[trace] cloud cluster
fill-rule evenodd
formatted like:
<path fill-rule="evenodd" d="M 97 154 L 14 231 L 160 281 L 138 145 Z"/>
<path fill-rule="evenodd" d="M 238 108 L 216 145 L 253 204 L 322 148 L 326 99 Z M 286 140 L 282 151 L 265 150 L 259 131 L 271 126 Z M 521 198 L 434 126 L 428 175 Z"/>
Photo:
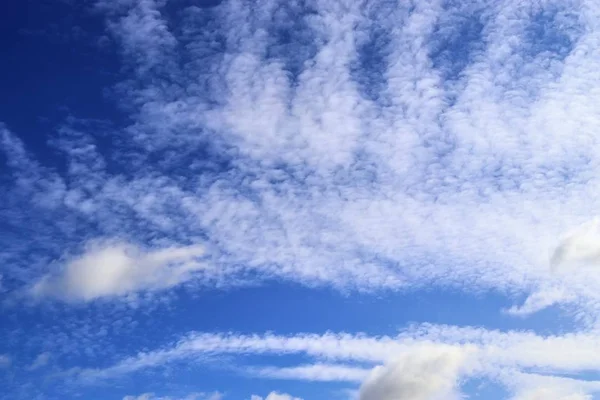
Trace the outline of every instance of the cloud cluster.
<path fill-rule="evenodd" d="M 123 398 L 123 400 L 222 400 L 223 396 L 220 392 L 215 392 L 213 393 L 192 393 L 182 397 L 180 396 L 175 397 L 169 396 L 158 396 L 153 393 L 146 393 L 136 396 L 132 395 L 128 395 Z"/>
<path fill-rule="evenodd" d="M 103 369 L 80 369 L 72 371 L 79 380 L 90 383 L 118 378 L 130 373 L 161 368 L 176 362 L 202 362 L 216 356 L 234 357 L 237 363 L 244 364 L 244 357 L 277 356 L 301 355 L 314 360 L 312 364 L 285 366 L 246 365 L 242 370 L 257 377 L 315 382 L 346 382 L 351 384 L 362 383 L 359 393 L 359 399 L 437 399 L 460 398 L 461 384 L 470 378 L 487 378 L 503 384 L 517 396 L 534 396 L 548 391 L 566 396 L 600 392 L 600 382 L 565 378 L 561 377 L 600 369 L 600 363 L 596 355 L 600 350 L 596 333 L 583 333 L 560 336 L 542 336 L 531 333 L 514 331 L 504 332 L 468 327 L 461 328 L 441 325 L 420 325 L 402 332 L 396 337 L 373 337 L 362 335 L 339 334 L 278 336 L 274 335 L 227 335 L 192 333 L 172 346 L 159 349 L 122 360 L 116 364 Z M 529 374 L 531 370 L 548 371 L 541 375 Z"/>
<path fill-rule="evenodd" d="M 590 393 L 599 391 L 600 385 L 599 381 L 589 381 L 583 380 L 579 381 L 571 378 L 559 377 L 553 377 L 531 374 L 516 374 L 512 376 L 513 382 L 513 386 L 517 388 L 513 400 L 534 400 L 541 399 L 574 400 L 591 400 L 594 396 Z"/>
<path fill-rule="evenodd" d="M 67 262 L 63 270 L 57 276 L 44 276 L 30 288 L 34 297 L 51 296 L 74 301 L 87 301 L 104 297 L 121 296 L 143 290 L 155 290 L 169 288 L 191 279 L 194 272 L 203 269 L 205 264 L 200 260 L 204 254 L 204 247 L 199 245 L 182 247 L 173 247 L 152 251 L 144 251 L 135 246 L 125 243 L 93 243 L 86 250 L 84 254 Z"/>
<path fill-rule="evenodd" d="M 361 386 L 359 400 L 428 400 L 461 398 L 455 392 L 460 370 L 465 358 L 464 352 L 456 348 L 450 348 L 442 349 L 433 347 L 416 349 L 414 353 L 410 353 L 391 361 L 383 367 L 376 367 Z"/>
<path fill-rule="evenodd" d="M 596 266 L 600 263 L 600 219 L 595 218 L 578 227 L 570 232 L 562 239 L 557 247 L 554 251 L 551 258 L 551 266 L 557 268 L 571 264 L 584 264 Z"/>
<path fill-rule="evenodd" d="M 274 391 L 268 394 L 264 399 L 265 400 L 302 400 L 301 398 L 295 397 L 292 396 L 286 393 L 282 393 Z M 250 400 L 263 400 L 263 397 L 256 395 L 252 395 Z"/>
<path fill-rule="evenodd" d="M 598 264 L 600 252 L 597 216 L 600 212 L 600 136 L 600 67 L 596 56 L 600 39 L 600 13 L 594 0 L 543 0 L 532 2 L 475 0 L 464 2 L 424 1 L 262 0 L 259 6 L 240 0 L 228 0 L 206 8 L 180 1 L 181 11 L 173 14 L 170 2 L 159 0 L 98 1 L 108 32 L 120 48 L 123 76 L 109 96 L 129 117 L 121 126 L 68 120 L 48 140 L 56 158 L 37 155 L 7 127 L 0 125 L 1 179 L 0 219 L 7 234 L 0 235 L 0 272 L 5 290 L 26 292 L 39 300 L 54 298 L 72 302 L 125 299 L 140 292 L 165 291 L 185 284 L 195 288 L 252 281 L 290 281 L 310 287 L 323 286 L 351 292 L 432 288 L 506 295 L 511 301 L 526 296 L 524 303 L 508 308 L 508 314 L 525 316 L 554 305 L 572 305 L 588 330 L 553 336 L 448 326 L 419 326 L 396 337 L 372 337 L 349 334 L 278 335 L 191 334 L 174 345 L 140 353 L 107 366 L 72 370 L 81 380 L 94 381 L 203 356 L 228 355 L 302 354 L 315 363 L 288 366 L 256 365 L 251 370 L 265 378 L 363 382 L 360 399 L 449 398 L 458 394 L 461 376 L 480 376 L 507 381 L 531 369 L 567 374 L 600 369 L 597 318 L 600 307 L 600 275 L 592 268 L 571 268 Z M 517 399 L 585 397 L 598 390 L 594 382 L 542 380 L 510 388 Z M 267 399 L 292 397 L 271 392 Z"/>
<path fill-rule="evenodd" d="M 7 242 L 2 257 L 11 260 L 10 277 L 24 284 L 45 274 L 60 275 L 56 260 L 81 248 L 81 230 L 88 232 L 85 238 L 106 237 L 150 248 L 154 240 L 173 248 L 188 246 L 191 238 L 206 240 L 216 271 L 231 271 L 230 281 L 244 280 L 239 275 L 361 290 L 416 288 L 426 285 L 518 293 L 563 293 L 550 296 L 537 295 L 512 313 L 527 314 L 557 303 L 573 303 L 586 308 L 598 303 L 598 275 L 584 271 L 559 278 L 548 271 L 548 255 L 562 232 L 600 213 L 600 204 L 594 195 L 599 185 L 595 159 L 600 143 L 595 134 L 600 123 L 593 110 L 599 85 L 590 55 L 598 35 L 594 10 L 583 1 L 529 3 L 474 1 L 460 5 L 426 1 L 412 7 L 400 1 L 357 3 L 316 1 L 312 5 L 265 0 L 259 12 L 243 2 L 232 0 L 210 8 L 188 7 L 174 17 L 163 0 L 99 2 L 109 33 L 119 45 L 126 73 L 114 99 L 131 114 L 132 124 L 101 132 L 118 145 L 110 146 L 90 123 L 64 125 L 50 143 L 63 155 L 66 170 L 39 163 L 13 134 L 3 127 L 1 144 L 15 179 L 3 183 L 8 194 L 2 217 L 14 228 L 29 224 L 44 235 L 39 252 L 27 252 L 36 245 L 26 236 Z M 175 286 L 150 279 L 143 282 L 72 292 L 74 298 L 89 299 L 149 288 Z M 593 251 L 562 243 L 552 258 L 552 264 L 563 263 L 563 257 L 594 257 Z M 41 292 L 56 293 L 63 283 L 61 279 L 40 286 Z M 170 276 L 166 281 L 196 280 L 186 270 L 186 278 Z"/>

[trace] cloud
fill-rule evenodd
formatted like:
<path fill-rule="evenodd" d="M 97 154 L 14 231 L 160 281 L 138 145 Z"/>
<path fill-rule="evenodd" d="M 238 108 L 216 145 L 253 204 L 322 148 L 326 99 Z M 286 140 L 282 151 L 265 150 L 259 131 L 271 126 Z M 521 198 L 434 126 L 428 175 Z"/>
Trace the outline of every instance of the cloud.
<path fill-rule="evenodd" d="M 189 394 L 184 396 L 158 396 L 151 392 L 135 396 L 133 395 L 128 395 L 122 398 L 125 400 L 220 400 L 224 397 L 220 392 L 207 393 L 202 393 L 198 392 Z"/>
<path fill-rule="evenodd" d="M 182 247 L 201 237 L 231 279 L 252 276 L 255 281 L 275 279 L 346 290 L 368 291 L 413 289 L 433 285 L 471 291 L 498 291 L 509 296 L 529 295 L 560 284 L 569 295 L 538 301 L 535 294 L 520 314 L 530 313 L 550 303 L 577 303 L 578 309 L 598 307 L 600 277 L 588 272 L 560 278 L 547 270 L 547 254 L 561 232 L 597 214 L 598 164 L 595 160 L 600 144 L 595 134 L 600 123 L 594 112 L 598 83 L 589 50 L 596 48 L 597 15 L 576 1 L 533 3 L 475 1 L 445 6 L 436 1 L 425 1 L 414 7 L 402 2 L 375 1 L 368 4 L 316 1 L 309 11 L 295 3 L 267 0 L 258 12 L 239 0 L 224 1 L 214 8 L 186 7 L 184 12 L 171 14 L 165 1 L 123 1 L 99 3 L 109 32 L 120 45 L 124 73 L 114 98 L 130 115 L 126 126 L 98 129 L 88 123 L 75 135 L 62 128 L 56 134 L 66 170 L 42 166 L 6 128 L 1 142 L 17 184 L 5 184 L 9 200 L 1 215 L 14 230 L 26 225 L 45 235 L 42 241 L 26 236 L 3 244 L 3 258 L 11 258 L 10 277 L 24 285 L 48 273 L 48 263 L 80 247 L 82 230 L 90 237 L 113 237 L 148 248 L 158 236 L 165 246 Z M 549 44 L 531 33 L 541 29 L 556 40 Z M 448 50 L 464 44 L 466 52 Z M 465 27 L 473 36 L 459 34 Z"/>
<path fill-rule="evenodd" d="M 460 349 L 452 348 L 441 349 L 433 347 L 417 349 L 414 353 L 407 354 L 390 362 L 384 366 L 375 368 L 370 375 L 361 386 L 359 400 L 423 400 L 460 398 L 455 392 L 461 367 L 466 355 Z"/>
<path fill-rule="evenodd" d="M 557 287 L 552 288 L 543 288 L 527 297 L 524 303 L 520 306 L 514 306 L 505 311 L 509 314 L 517 316 L 526 316 L 556 304 L 565 303 L 576 300 L 577 296 L 574 294 L 567 292 L 565 288 Z"/>
<path fill-rule="evenodd" d="M 273 391 L 268 394 L 264 400 L 303 400 L 300 398 L 291 396 L 291 395 L 274 391 Z M 252 395 L 250 400 L 263 400 L 263 397 L 256 395 Z"/>
<path fill-rule="evenodd" d="M 192 278 L 194 273 L 203 269 L 206 265 L 199 260 L 204 254 L 204 248 L 200 245 L 180 247 L 172 247 L 150 251 L 143 250 L 131 244 L 115 242 L 93 243 L 88 246 L 85 253 L 68 261 L 62 271 L 55 275 L 46 275 L 33 285 L 30 293 L 36 297 L 50 296 L 72 301 L 88 301 L 100 298 L 122 296 L 144 290 L 148 291 L 166 289 L 182 283 Z"/>
<path fill-rule="evenodd" d="M 28 368 L 30 370 L 36 370 L 43 367 L 47 365 L 50 360 L 51 356 L 50 352 L 45 352 L 38 355 Z"/>
<path fill-rule="evenodd" d="M 562 389 L 548 388 L 539 388 L 522 392 L 513 398 L 515 400 L 544 400 L 548 399 L 559 400 L 591 400 L 592 396 L 588 394 L 580 393 L 565 393 Z"/>
<path fill-rule="evenodd" d="M 573 333 L 560 336 L 543 336 L 528 332 L 511 331 L 503 332 L 479 328 L 424 324 L 415 326 L 402 332 L 396 337 L 356 335 L 327 333 L 322 335 L 308 334 L 281 336 L 271 334 L 251 335 L 192 333 L 172 345 L 126 358 L 111 366 L 101 369 L 77 369 L 71 372 L 83 382 L 91 383 L 107 379 L 115 379 L 134 372 L 166 367 L 175 362 L 200 362 L 225 355 L 233 364 L 232 369 L 238 372 L 237 364 L 244 365 L 243 371 L 254 376 L 288 380 L 354 382 L 364 381 L 363 390 L 369 395 L 385 395 L 396 390 L 401 394 L 413 390 L 419 397 L 437 393 L 452 394 L 461 378 L 472 377 L 486 377 L 497 380 L 499 376 L 509 374 L 505 380 L 508 387 L 515 388 L 515 371 L 539 370 L 557 374 L 574 374 L 600 369 L 600 362 L 596 356 L 600 350 L 596 334 L 592 332 Z M 268 366 L 249 365 L 243 359 L 248 356 L 280 356 L 284 360 L 286 355 L 301 355 L 315 361 L 310 364 Z M 521 390 L 548 386 L 546 382 L 537 381 L 533 383 L 526 382 L 516 387 Z M 434 378 L 425 378 L 432 371 L 436 371 Z M 428 382 L 429 386 L 420 387 L 419 382 Z"/>
<path fill-rule="evenodd" d="M 600 362 L 596 356 L 600 350 L 596 332 L 584 332 L 542 336 L 532 332 L 487 330 L 483 328 L 422 324 L 412 326 L 392 337 L 341 333 L 281 335 L 268 334 L 258 335 L 191 333 L 171 345 L 125 358 L 106 368 L 77 368 L 67 372 L 81 383 L 94 384 L 102 381 L 120 379 L 129 374 L 156 371 L 178 364 L 200 364 L 218 359 L 221 366 L 231 372 L 262 378 L 311 382 L 331 382 L 361 384 L 358 399 L 408 398 L 413 399 L 438 399 L 460 398 L 462 383 L 471 378 L 490 380 L 503 385 L 516 399 L 533 399 L 540 395 L 563 396 L 585 396 L 600 391 L 600 382 L 565 378 L 600 369 Z M 309 361 L 298 364 L 289 361 L 298 356 Z M 535 375 L 530 371 L 543 371 L 544 375 Z"/>
<path fill-rule="evenodd" d="M 515 400 L 540 400 L 545 399 L 568 400 L 591 400 L 593 397 L 592 393 L 600 391 L 600 382 L 588 380 L 579 380 L 571 378 L 521 373 L 517 373 L 505 378 L 509 381 L 508 384 L 514 387 L 516 394 L 510 399 Z"/>
<path fill-rule="evenodd" d="M 12 360 L 9 356 L 4 354 L 0 354 L 0 368 L 8 368 L 12 364 Z"/>
<path fill-rule="evenodd" d="M 265 367 L 257 368 L 251 372 L 257 375 L 270 378 L 279 379 L 313 381 L 315 382 L 320 381 L 324 382 L 333 381 L 342 382 L 344 381 L 361 383 L 368 374 L 370 370 L 366 368 L 355 367 L 344 365 L 316 364 L 311 365 L 306 365 L 291 367 Z"/>
<path fill-rule="evenodd" d="M 584 264 L 596 266 L 600 263 L 600 218 L 594 218 L 573 230 L 564 237 L 554 251 L 551 258 L 551 266 L 555 268 L 572 264 Z"/>

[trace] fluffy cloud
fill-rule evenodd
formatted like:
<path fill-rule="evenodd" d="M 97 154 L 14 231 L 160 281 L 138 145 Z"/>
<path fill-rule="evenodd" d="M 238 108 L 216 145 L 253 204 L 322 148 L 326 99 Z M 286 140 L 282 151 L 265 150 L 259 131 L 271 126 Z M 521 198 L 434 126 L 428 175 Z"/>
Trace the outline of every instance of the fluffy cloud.
<path fill-rule="evenodd" d="M 15 179 L 6 186 L 2 218 L 15 229 L 26 225 L 43 235 L 43 252 L 27 251 L 39 243 L 27 236 L 1 243 L 11 278 L 25 284 L 47 273 L 48 262 L 79 247 L 81 230 L 149 247 L 156 236 L 175 249 L 189 245 L 190 238 L 203 237 L 220 266 L 239 279 L 249 275 L 256 279 L 285 279 L 308 285 L 373 291 L 430 285 L 533 295 L 525 305 L 512 309 L 513 314 L 526 315 L 553 304 L 572 303 L 595 310 L 599 299 L 600 276 L 585 272 L 560 277 L 547 271 L 548 254 L 561 232 L 600 213 L 598 163 L 600 119 L 594 113 L 599 83 L 590 50 L 597 46 L 598 16 L 582 1 L 530 3 L 474 1 L 446 6 L 437 1 L 424 1 L 413 7 L 404 2 L 370 2 L 316 1 L 309 13 L 296 4 L 273 0 L 264 0 L 259 13 L 243 2 L 231 0 L 209 9 L 190 6 L 170 22 L 165 1 L 100 1 L 110 33 L 120 47 L 127 76 L 118 87 L 120 104 L 132 112 L 132 123 L 109 132 L 120 145 L 103 149 L 89 123 L 80 130 L 61 128 L 52 142 L 69 166 L 63 174 L 39 164 L 15 137 L 3 128 L 1 144 Z M 588 258 L 595 255 L 565 242 L 554 255 L 553 263 L 562 263 L 566 255 Z M 163 277 L 114 289 L 117 294 L 174 285 L 156 283 Z M 451 51 L 464 29 L 481 24 L 472 37 L 465 38 L 466 52 Z M 70 293 L 76 298 L 112 297 L 113 289 Z M 530 36 L 537 29 L 547 29 L 558 43 L 551 45 Z M 38 287 L 42 293 L 61 293 L 61 278 Z M 121 174 L 106 167 L 116 159 Z M 540 18 L 540 6 L 552 11 Z M 125 258 L 117 248 L 110 257 Z M 274 31 L 288 38 L 280 44 Z"/>
<path fill-rule="evenodd" d="M 555 268 L 571 264 L 584 264 L 598 266 L 600 263 L 600 218 L 597 218 L 585 223 L 568 233 L 561 241 L 553 253 L 551 259 L 551 265 Z"/>
<path fill-rule="evenodd" d="M 547 388 L 538 388 L 525 391 L 519 394 L 512 399 L 517 400 L 545 400 L 549 399 L 556 400 L 591 400 L 592 396 L 588 394 L 580 393 L 565 393 L 563 389 Z"/>
<path fill-rule="evenodd" d="M 270 392 L 264 400 L 303 400 L 300 398 L 291 396 L 291 395 L 274 391 Z M 263 397 L 256 395 L 252 395 L 250 400 L 263 400 Z"/>
<path fill-rule="evenodd" d="M 465 359 L 464 351 L 454 348 L 433 347 L 416 348 L 414 352 L 403 355 L 383 366 L 375 368 L 371 374 L 361 386 L 359 400 L 426 400 L 459 398 L 455 392 L 460 369 Z"/>
<path fill-rule="evenodd" d="M 79 245 L 81 226 L 103 237 L 120 237 L 146 244 L 158 235 L 177 247 L 186 246 L 190 237 L 205 237 L 223 268 L 244 265 L 237 272 L 263 279 L 278 278 L 314 285 L 370 290 L 431 284 L 517 293 L 539 291 L 562 280 L 547 272 L 547 253 L 563 230 L 582 222 L 600 210 L 595 194 L 597 190 L 598 119 L 594 113 L 598 84 L 589 49 L 596 46 L 597 16 L 580 2 L 545 1 L 552 24 L 540 22 L 538 6 L 529 3 L 476 1 L 444 7 L 438 1 L 424 1 L 413 7 L 401 2 L 356 3 L 316 1 L 310 12 L 278 0 L 265 1 L 259 14 L 243 2 L 231 0 L 209 10 L 191 6 L 170 24 L 165 1 L 137 1 L 101 2 L 109 30 L 122 49 L 123 65 L 131 67 L 119 88 L 122 105 L 131 110 L 133 123 L 110 133 L 120 145 L 102 150 L 88 125 L 76 139 L 63 128 L 54 142 L 70 167 L 63 175 L 37 164 L 9 133 L 3 132 L 2 146 L 19 184 L 6 187 L 13 201 L 2 208 L 8 225 L 31 224 L 44 235 L 48 253 L 70 252 Z M 598 296 L 596 275 L 564 278 L 569 296 L 553 298 L 555 302 L 577 302 L 592 307 Z M 26 237 L 6 244 L 5 256 L 42 269 L 47 259 L 26 251 L 34 244 Z M 449 51 L 469 24 L 484 24 L 473 38 L 466 38 L 467 53 Z M 529 33 L 543 27 L 560 40 L 560 46 L 534 40 Z M 115 174 L 105 167 L 112 158 L 126 174 Z M 270 33 L 285 32 L 285 44 Z M 206 20 L 214 21 L 210 28 L 202 29 Z M 546 301 L 525 309 L 540 309 Z M 381 61 L 372 63 L 365 53 Z"/>
<path fill-rule="evenodd" d="M 317 364 L 311 365 L 304 365 L 292 367 L 268 367 L 258 368 L 253 372 L 260 376 L 278 379 L 316 381 L 323 381 L 328 382 L 332 381 L 349 382 L 362 382 L 369 373 L 369 369 L 344 365 Z"/>
<path fill-rule="evenodd" d="M 63 270 L 58 275 L 47 275 L 40 279 L 31 289 L 31 294 L 36 297 L 49 296 L 76 301 L 80 300 L 87 301 L 105 297 L 121 296 L 143 290 L 158 290 L 172 287 L 190 279 L 195 272 L 204 268 L 205 264 L 199 260 L 204 254 L 204 248 L 200 246 L 172 247 L 151 251 L 145 251 L 133 245 L 125 243 L 104 243 L 90 245 L 84 254 L 67 262 Z"/>
<path fill-rule="evenodd" d="M 220 392 L 215 392 L 213 393 L 193 393 L 183 396 L 184 397 L 179 396 L 175 397 L 169 396 L 158 396 L 153 393 L 145 393 L 137 396 L 129 395 L 124 397 L 123 400 L 222 400 L 223 396 Z"/>
<path fill-rule="evenodd" d="M 542 400 L 546 399 L 567 400 L 591 400 L 593 397 L 592 392 L 598 392 L 600 389 L 600 381 L 580 380 L 563 377 L 555 377 L 542 375 L 517 373 L 506 378 L 508 386 L 514 386 L 516 394 L 511 400 Z"/>

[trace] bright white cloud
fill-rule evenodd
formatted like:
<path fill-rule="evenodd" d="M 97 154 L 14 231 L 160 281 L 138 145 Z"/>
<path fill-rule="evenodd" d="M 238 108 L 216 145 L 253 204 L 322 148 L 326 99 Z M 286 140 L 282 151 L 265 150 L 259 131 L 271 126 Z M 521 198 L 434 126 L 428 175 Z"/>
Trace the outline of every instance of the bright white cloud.
<path fill-rule="evenodd" d="M 253 372 L 260 376 L 278 379 L 313 381 L 315 382 L 320 381 L 326 382 L 331 381 L 343 382 L 344 381 L 361 383 L 369 373 L 370 369 L 366 368 L 354 367 L 343 365 L 319 364 L 312 365 L 304 365 L 292 367 L 266 367 L 258 368 Z"/>
<path fill-rule="evenodd" d="M 600 219 L 596 218 L 581 225 L 566 235 L 561 241 L 553 253 L 551 260 L 551 264 L 555 269 L 564 266 L 568 266 L 575 263 L 596 266 L 600 263 Z"/>
<path fill-rule="evenodd" d="M 600 361 L 596 356 L 600 350 L 596 333 L 569 334 L 562 336 L 540 336 L 532 333 L 491 331 L 480 328 L 462 328 L 440 325 L 420 325 L 403 332 L 397 337 L 372 337 L 361 335 L 336 334 L 283 336 L 271 335 L 258 336 L 201 334 L 192 334 L 173 346 L 137 355 L 104 369 L 86 369 L 74 371 L 81 380 L 89 382 L 117 377 L 137 371 L 162 367 L 176 361 L 199 361 L 220 355 L 243 357 L 249 355 L 285 355 L 296 354 L 310 357 L 316 363 L 296 366 L 258 367 L 245 367 L 244 371 L 257 376 L 289 380 L 353 382 L 364 382 L 361 391 L 363 399 L 373 396 L 406 396 L 410 393 L 421 398 L 440 396 L 444 398 L 459 393 L 457 384 L 463 377 L 488 377 L 496 380 L 500 378 L 512 391 L 521 392 L 559 386 L 573 389 L 569 394 L 582 390 L 586 393 L 598 390 L 595 386 L 574 386 L 572 381 L 550 381 L 516 378 L 514 372 L 532 369 L 561 374 L 575 374 L 586 371 L 600 370 Z M 545 379 L 559 379 L 550 376 Z"/>
<path fill-rule="evenodd" d="M 565 277 L 548 272 L 548 254 L 562 232 L 600 213 L 598 161 L 600 120 L 595 113 L 600 84 L 593 52 L 600 34 L 597 12 L 587 1 L 501 2 L 475 1 L 445 6 L 438 1 L 423 1 L 413 7 L 403 2 L 372 2 L 316 1 L 312 11 L 304 16 L 297 8 L 277 0 L 263 1 L 260 12 L 242 1 L 230 0 L 210 11 L 190 6 L 174 24 L 163 1 L 157 0 L 100 2 L 99 8 L 106 13 L 109 31 L 121 46 L 125 66 L 134 66 L 120 88 L 124 105 L 133 110 L 134 123 L 123 129 L 130 141 L 103 154 L 93 140 L 59 140 L 70 168 L 64 177 L 35 163 L 15 138 L 3 129 L 2 146 L 19 178 L 22 199 L 34 194 L 41 202 L 25 212 L 11 205 L 12 223 L 32 221 L 42 205 L 51 215 L 79 215 L 101 236 L 149 241 L 159 235 L 176 247 L 187 246 L 190 237 L 206 237 L 221 266 L 238 277 L 252 274 L 257 279 L 277 278 L 344 289 L 377 290 L 383 288 L 421 287 L 428 284 L 533 295 L 528 303 L 511 311 L 515 314 L 529 314 L 551 304 L 572 303 L 593 309 L 599 302 L 600 276 L 583 270 Z M 540 8 L 548 7 L 555 23 L 545 24 L 560 41 L 555 47 L 532 39 L 528 32 L 536 26 Z M 469 20 L 484 24 L 468 52 L 444 52 Z M 60 225 L 65 237 L 47 236 L 53 252 L 71 252 L 80 242 L 74 221 Z M 25 251 L 32 246 L 27 240 L 5 246 L 7 254 L 25 264 L 45 264 Z M 128 177 L 110 175 L 100 160 L 121 158 Z M 283 21 L 300 20 L 284 45 L 266 32 L 290 29 Z M 366 47 L 383 58 L 369 70 L 361 54 Z M 41 232 L 53 227 L 58 217 L 35 222 Z M 558 285 L 565 296 L 536 295 Z M 213 30 L 201 30 L 207 13 L 216 21 Z M 371 42 L 374 36 L 386 37 L 386 46 Z M 567 250 L 568 242 L 555 253 L 555 262 Z M 214 49 L 222 41 L 227 49 Z"/>
<path fill-rule="evenodd" d="M 508 385 L 513 387 L 516 394 L 510 400 L 543 400 L 547 399 L 566 400 L 591 400 L 593 397 L 592 393 L 600 391 L 600 381 L 580 380 L 570 378 L 549 376 L 530 374 L 510 374 L 504 378 Z"/>
<path fill-rule="evenodd" d="M 282 393 L 275 391 L 273 391 L 268 394 L 264 400 L 302 400 L 301 398 L 295 397 L 292 396 L 286 393 Z M 252 395 L 250 400 L 263 400 L 263 397 L 256 395 Z"/>
<path fill-rule="evenodd" d="M 191 393 L 182 397 L 183 396 L 158 396 L 154 393 L 150 393 L 150 392 L 135 396 L 133 395 L 128 395 L 123 398 L 123 400 L 222 400 L 223 396 L 220 392 L 207 393 Z"/>
<path fill-rule="evenodd" d="M 150 251 L 145 251 L 133 245 L 124 243 L 94 243 L 89 246 L 84 254 L 68 261 L 62 271 L 56 275 L 46 275 L 32 287 L 31 294 L 36 297 L 49 296 L 77 301 L 81 300 L 86 301 L 104 297 L 121 296 L 143 290 L 158 290 L 173 287 L 192 278 L 194 272 L 204 269 L 206 265 L 199 260 L 204 254 L 204 248 L 200 246 L 173 247 Z"/>
<path fill-rule="evenodd" d="M 539 388 L 522 392 L 515 397 L 514 396 L 514 400 L 546 400 L 550 399 L 555 400 L 591 400 L 592 396 L 588 394 L 580 393 L 565 393 L 563 389 L 547 388 Z"/>
<path fill-rule="evenodd" d="M 61 130 L 55 143 L 66 159 L 66 173 L 37 163 L 18 139 L 2 126 L 0 144 L 12 175 L 4 190 L 0 218 L 15 231 L 28 225 L 36 235 L 0 240 L 3 276 L 26 285 L 35 282 L 31 294 L 75 301 L 125 297 L 135 292 L 165 290 L 187 282 L 206 280 L 218 286 L 221 277 L 289 280 L 310 286 L 325 285 L 344 290 L 417 289 L 424 286 L 528 296 L 522 305 L 510 308 L 507 313 L 524 316 L 555 304 L 575 303 L 579 319 L 596 323 L 600 301 L 600 274 L 589 268 L 567 268 L 600 260 L 598 220 L 584 223 L 600 213 L 600 116 L 600 67 L 596 56 L 600 41 L 600 12 L 592 0 L 412 2 L 317 0 L 305 16 L 285 1 L 264 0 L 258 8 L 245 1 L 229 0 L 210 12 L 194 6 L 168 18 L 164 0 L 101 1 L 111 34 L 120 44 L 128 75 L 119 86 L 120 97 L 133 122 L 113 133 L 119 145 L 103 150 L 94 142 L 94 132 L 77 134 Z M 271 377 L 355 381 L 366 371 L 344 362 L 362 362 L 377 368 L 362 388 L 371 397 L 448 395 L 454 391 L 460 363 L 451 355 L 469 345 L 475 348 L 471 373 L 495 376 L 502 370 L 540 369 L 567 374 L 600 369 L 598 331 L 592 330 L 555 336 L 424 324 L 395 338 L 337 335 L 252 336 L 195 334 L 163 349 L 144 352 L 105 368 L 80 370 L 81 378 L 111 377 L 202 355 L 301 354 L 316 360 L 314 364 L 256 370 Z M 122 242 L 93 245 L 77 257 L 66 256 L 61 270 L 48 272 L 51 260 L 76 249 L 86 228 L 93 236 L 123 238 Z M 587 396 L 578 392 L 540 384 L 515 388 L 516 396 Z M 460 43 L 468 52 L 451 51 L 467 20 L 483 24 L 473 43 Z M 554 40 L 552 46 L 530 36 L 541 13 L 554 21 L 542 24 Z M 431 358 L 426 351 L 410 359 L 417 346 L 451 346 L 448 354 Z M 218 269 L 202 263 L 203 249 L 188 243 L 205 240 Z M 300 20 L 283 44 L 270 34 Z M 104 160 L 119 160 L 123 173 L 108 172 Z M 364 47 L 380 54 L 380 62 L 364 61 Z M 442 374 L 420 385 L 438 361 Z M 207 12 L 216 23 L 202 31 Z M 30 250 L 44 245 L 44 256 Z M 381 47 L 372 38 L 386 37 Z M 562 240 L 563 231 L 578 226 Z"/>
<path fill-rule="evenodd" d="M 432 346 L 418 348 L 413 352 L 401 356 L 388 362 L 385 366 L 376 367 L 370 375 L 361 386 L 359 400 L 424 400 L 461 398 L 455 393 L 460 370 L 465 359 L 465 354 L 461 349 L 453 348 L 443 348 Z"/>
<path fill-rule="evenodd" d="M 553 305 L 568 302 L 575 301 L 577 297 L 575 294 L 567 292 L 564 287 L 555 287 L 551 288 L 544 288 L 530 295 L 521 306 L 514 306 L 507 310 L 507 313 L 517 316 L 526 316 Z"/>

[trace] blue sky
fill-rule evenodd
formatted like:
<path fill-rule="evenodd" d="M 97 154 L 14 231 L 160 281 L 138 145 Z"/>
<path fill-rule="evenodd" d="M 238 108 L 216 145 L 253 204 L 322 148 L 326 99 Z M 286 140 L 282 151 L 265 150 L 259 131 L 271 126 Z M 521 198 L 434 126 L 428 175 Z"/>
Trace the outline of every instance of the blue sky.
<path fill-rule="evenodd" d="M 2 18 L 0 82 L 0 338 L 0 399 L 222 400 L 453 400 L 581 400 L 600 399 L 600 219 L 599 106 L 600 102 L 600 7 L 589 0 L 486 1 L 234 0 L 34 0 L 9 2 Z"/>

